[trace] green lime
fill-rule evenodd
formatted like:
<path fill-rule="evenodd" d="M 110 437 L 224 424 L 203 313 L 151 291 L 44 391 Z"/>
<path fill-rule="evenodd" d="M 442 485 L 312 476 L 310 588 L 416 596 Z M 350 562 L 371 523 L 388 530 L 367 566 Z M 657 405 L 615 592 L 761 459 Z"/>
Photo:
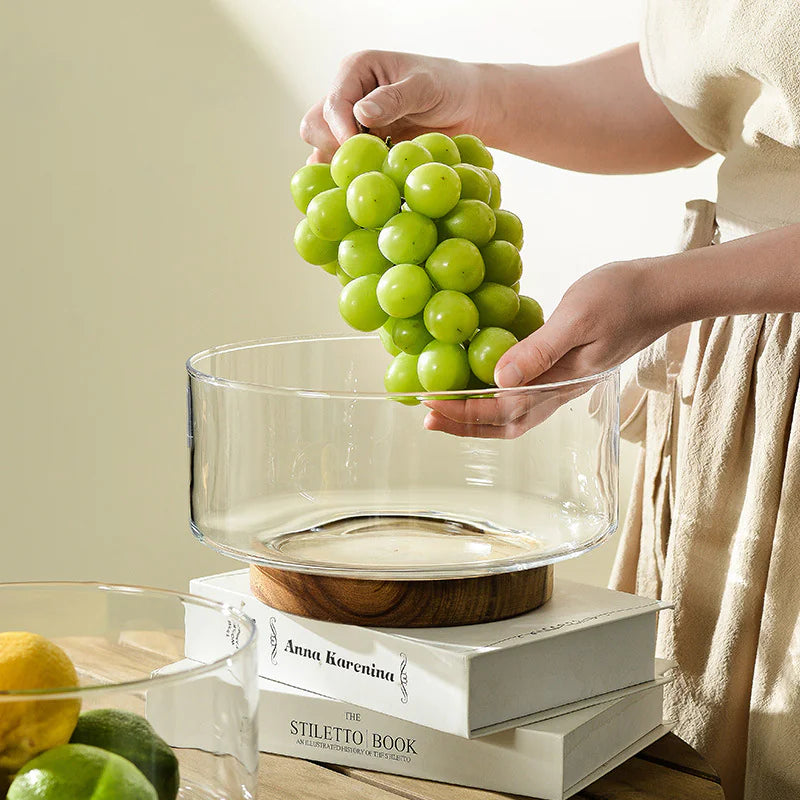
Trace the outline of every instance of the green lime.
<path fill-rule="evenodd" d="M 113 753 L 94 747 L 76 744 L 67 744 L 46 751 L 25 764 L 12 783 L 6 800 L 157 800 L 155 789 L 141 772 L 129 761 Z"/>
<path fill-rule="evenodd" d="M 146 776 L 155 788 L 160 800 L 175 800 L 179 789 L 179 770 L 177 758 L 167 743 L 161 739 L 147 720 L 135 713 L 109 708 L 88 711 L 81 714 L 70 741 L 102 748 L 117 754 L 131 762 Z"/>

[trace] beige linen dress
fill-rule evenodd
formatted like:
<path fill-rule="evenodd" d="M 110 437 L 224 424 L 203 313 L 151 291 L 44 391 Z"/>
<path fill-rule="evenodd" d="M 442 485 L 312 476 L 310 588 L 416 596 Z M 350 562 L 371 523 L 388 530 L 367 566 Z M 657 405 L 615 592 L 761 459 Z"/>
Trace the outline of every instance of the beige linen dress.
<path fill-rule="evenodd" d="M 658 637 L 660 654 L 678 661 L 678 676 L 668 693 L 666 714 L 678 721 L 677 732 L 707 757 L 720 773 L 728 800 L 800 800 L 800 408 L 797 403 L 800 380 L 800 314 L 767 314 L 706 320 L 671 332 L 641 355 L 636 377 L 623 394 L 622 436 L 642 442 L 630 511 L 624 525 L 612 586 L 674 601 L 675 612 L 662 614 Z M 800 221 L 800 0 L 650 0 L 641 55 L 648 79 L 674 116 L 699 143 L 725 157 L 719 172 L 717 204 L 699 200 L 688 204 L 683 247 L 701 247 Z"/>

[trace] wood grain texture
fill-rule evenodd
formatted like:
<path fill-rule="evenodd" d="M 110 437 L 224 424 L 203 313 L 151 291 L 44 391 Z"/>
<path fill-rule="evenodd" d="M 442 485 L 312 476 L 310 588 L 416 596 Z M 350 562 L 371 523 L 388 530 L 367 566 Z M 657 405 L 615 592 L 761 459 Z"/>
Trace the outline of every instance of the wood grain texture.
<path fill-rule="evenodd" d="M 574 800 L 724 800 L 722 789 L 714 780 L 656 764 L 638 756 L 624 763 L 576 795 Z M 344 767 L 330 767 L 353 778 L 395 793 L 409 800 L 519 800 L 520 796 L 478 789 L 454 786 L 435 782 Z M 672 734 L 668 734 L 652 747 L 666 741 L 666 750 L 679 750 L 682 743 L 694 754 L 693 763 L 708 766 L 700 756 Z"/>
<path fill-rule="evenodd" d="M 259 761 L 258 785 L 259 789 L 258 800 L 398 800 L 397 793 L 369 783 L 354 780 L 333 770 L 311 762 L 274 755 L 262 754 Z"/>
<path fill-rule="evenodd" d="M 596 781 L 577 795 L 582 800 L 725 800 L 721 786 L 713 781 L 634 757 Z"/>
<path fill-rule="evenodd" d="M 489 576 L 461 579 L 408 581 L 369 580 L 313 575 L 252 565 L 250 572 L 251 590 L 256 598 L 273 608 L 306 617 L 346 624 L 391 627 L 425 627 L 473 624 L 508 618 L 540 606 L 551 598 L 553 585 L 553 566 Z"/>
<path fill-rule="evenodd" d="M 359 769 L 329 765 L 331 769 L 335 770 L 357 781 L 364 782 L 394 793 L 410 800 L 512 800 L 516 800 L 521 796 L 473 788 L 450 785 L 426 780 L 395 775 L 391 775 Z"/>
<path fill-rule="evenodd" d="M 80 674 L 93 682 L 104 683 L 115 683 L 139 680 L 148 676 L 152 671 L 175 661 L 183 656 L 174 657 L 116 642 L 110 642 L 107 638 L 99 637 L 62 637 L 55 640 L 66 652 L 74 662 Z"/>

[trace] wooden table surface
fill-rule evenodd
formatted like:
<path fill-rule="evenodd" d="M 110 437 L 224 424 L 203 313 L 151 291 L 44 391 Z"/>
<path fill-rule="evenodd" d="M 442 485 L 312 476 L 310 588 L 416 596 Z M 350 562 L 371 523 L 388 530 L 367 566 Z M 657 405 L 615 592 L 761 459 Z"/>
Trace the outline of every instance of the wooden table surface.
<path fill-rule="evenodd" d="M 259 765 L 258 800 L 521 800 L 517 796 L 314 762 L 262 753 Z M 573 797 L 579 800 L 725 800 L 714 770 L 690 747 L 672 734 L 668 734 L 636 756 L 630 759 Z M 85 639 L 59 640 L 83 671 L 98 679 L 109 681 L 129 680 L 141 677 L 142 671 L 156 668 L 165 664 L 164 651 L 175 661 L 182 656 L 182 647 L 173 641 L 160 648 L 157 656 L 152 638 L 131 634 L 123 643 L 111 647 L 104 641 Z"/>

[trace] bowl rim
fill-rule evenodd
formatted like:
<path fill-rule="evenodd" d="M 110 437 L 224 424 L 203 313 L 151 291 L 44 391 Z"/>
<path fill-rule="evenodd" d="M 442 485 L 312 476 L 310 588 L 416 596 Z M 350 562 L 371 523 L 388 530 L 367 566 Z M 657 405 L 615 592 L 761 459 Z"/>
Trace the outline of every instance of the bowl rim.
<path fill-rule="evenodd" d="M 453 391 L 419 392 L 359 392 L 332 390 L 305 389 L 301 387 L 276 385 L 225 378 L 204 372 L 195 366 L 197 362 L 214 355 L 258 348 L 302 343 L 373 340 L 380 342 L 378 335 L 364 334 L 337 334 L 273 337 L 239 341 L 210 347 L 191 355 L 184 364 L 191 379 L 211 385 L 271 394 L 316 398 L 375 400 L 396 399 L 440 400 L 447 399 L 488 398 L 511 394 L 534 393 L 578 386 L 582 384 L 597 384 L 620 373 L 621 364 L 591 375 L 562 381 L 504 388 L 468 389 Z"/>
<path fill-rule="evenodd" d="M 84 589 L 131 595 L 155 595 L 178 600 L 183 603 L 219 611 L 223 617 L 236 620 L 248 633 L 246 640 L 229 654 L 208 662 L 196 662 L 196 666 L 165 674 L 151 675 L 146 678 L 73 687 L 58 687 L 50 689 L 0 690 L 0 709 L 3 703 L 13 701 L 28 701 L 38 698 L 49 700 L 71 699 L 85 695 L 94 695 L 121 690 L 130 691 L 177 683 L 215 672 L 238 658 L 244 658 L 246 653 L 257 646 L 257 626 L 252 619 L 234 606 L 189 593 L 141 585 L 88 581 L 27 581 L 9 582 L 1 581 L 0 586 L 0 597 L 4 590 L 37 589 Z M 184 657 L 176 662 L 182 664 L 188 660 Z"/>

